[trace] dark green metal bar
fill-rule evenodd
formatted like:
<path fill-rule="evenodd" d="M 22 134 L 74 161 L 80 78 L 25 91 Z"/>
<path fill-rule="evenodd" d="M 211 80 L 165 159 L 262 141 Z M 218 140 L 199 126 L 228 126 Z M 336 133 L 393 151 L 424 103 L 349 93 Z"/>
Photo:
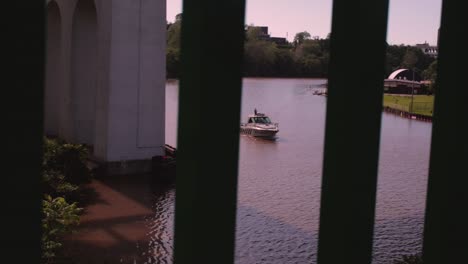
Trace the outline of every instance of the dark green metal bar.
<path fill-rule="evenodd" d="M 437 87 L 435 93 L 435 100 L 430 161 L 429 177 L 424 235 L 423 256 L 425 264 L 456 263 L 468 263 L 468 174 L 467 170 L 468 158 L 468 91 L 465 77 L 468 71 L 468 52 L 462 52 L 468 48 L 468 7 L 466 1 L 451 1 L 443 0 L 441 24 L 439 35 L 439 47 Z"/>
<path fill-rule="evenodd" d="M 365 264 L 371 262 L 376 190 L 382 104 L 388 4 L 388 0 L 362 0 L 358 1 L 334 0 L 333 10 L 327 108 L 320 218 L 318 257 L 318 264 L 355 263 Z"/>
<path fill-rule="evenodd" d="M 219 263 L 228 264 L 234 262 L 234 248 L 237 190 L 237 175 L 241 95 L 241 67 L 243 52 L 245 0 L 205 0 L 203 1 L 184 1 L 183 6 L 181 48 L 182 74 L 180 82 L 177 169 L 175 231 L 175 264 L 198 263 Z"/>
<path fill-rule="evenodd" d="M 40 263 L 41 257 L 40 247 L 41 243 L 41 191 L 40 187 L 41 175 L 43 122 L 42 110 L 43 106 L 44 67 L 45 39 L 45 1 L 10 1 L 1 4 L 3 9 L 14 17 L 5 16 L 2 37 L 6 45 L 3 49 L 3 68 L 2 81 L 4 89 L 2 89 L 2 106 L 4 106 L 2 125 L 4 135 L 2 144 L 3 148 L 1 185 L 2 221 L 2 256 L 4 260 L 20 263 Z"/>

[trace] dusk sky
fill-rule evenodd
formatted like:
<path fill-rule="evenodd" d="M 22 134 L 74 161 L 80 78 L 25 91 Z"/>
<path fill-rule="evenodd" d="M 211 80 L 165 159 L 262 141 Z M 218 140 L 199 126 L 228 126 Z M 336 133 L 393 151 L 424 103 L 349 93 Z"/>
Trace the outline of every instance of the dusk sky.
<path fill-rule="evenodd" d="M 323 39 L 331 30 L 331 20 L 332 0 L 247 0 L 246 5 L 246 24 L 253 24 L 259 26 L 268 26 L 270 35 L 277 37 L 287 37 L 290 42 L 297 32 L 305 31 L 309 32 L 312 36 L 317 36 Z M 387 36 L 387 41 L 391 44 L 405 44 L 412 45 L 427 42 L 432 45 L 437 45 L 437 31 L 440 24 L 441 0 L 390 0 L 389 20 Z M 167 0 L 167 21 L 174 21 L 175 15 L 182 12 L 182 0 Z"/>

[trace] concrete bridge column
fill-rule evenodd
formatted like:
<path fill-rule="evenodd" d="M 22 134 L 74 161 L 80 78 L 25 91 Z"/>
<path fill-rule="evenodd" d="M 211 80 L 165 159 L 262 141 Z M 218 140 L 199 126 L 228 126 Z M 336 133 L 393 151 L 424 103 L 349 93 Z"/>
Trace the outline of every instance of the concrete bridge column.
<path fill-rule="evenodd" d="M 47 11 L 48 15 L 47 20 L 46 55 L 47 53 L 46 62 L 46 71 L 45 82 L 46 80 L 44 99 L 44 113 L 45 117 L 44 122 L 45 133 L 48 135 L 53 135 L 55 136 L 59 134 L 59 106 L 61 102 L 59 96 L 60 91 L 63 87 L 61 82 L 63 75 L 61 70 L 62 50 L 62 46 L 61 35 L 62 25 L 60 9 L 56 2 L 52 2 L 47 5 Z"/>
<path fill-rule="evenodd" d="M 162 155 L 165 137 L 165 78 L 166 4 L 164 0 L 50 0 L 49 5 L 53 2 L 57 4 L 61 19 L 60 28 L 54 26 L 51 31 L 60 31 L 57 43 L 50 41 L 52 52 L 60 42 L 62 58 L 50 60 L 52 76 L 59 75 L 61 85 L 46 85 L 51 92 L 49 101 L 56 103 L 60 101 L 56 107 L 53 103 L 46 109 L 58 109 L 57 111 L 47 110 L 46 117 L 55 122 L 48 122 L 54 125 L 46 125 L 58 131 L 59 136 L 71 142 L 93 145 L 93 155 L 99 160 L 115 165 L 115 168 L 124 167 L 144 170 L 149 168 L 149 161 L 153 155 Z M 58 20 L 49 13 L 52 22 Z"/>
<path fill-rule="evenodd" d="M 108 95 L 109 104 L 108 111 L 108 134 L 107 161 L 142 160 L 162 154 L 165 140 L 165 54 L 166 32 L 165 0 L 137 0 L 135 1 L 114 1 L 112 7 L 112 26 L 110 54 L 110 91 Z"/>

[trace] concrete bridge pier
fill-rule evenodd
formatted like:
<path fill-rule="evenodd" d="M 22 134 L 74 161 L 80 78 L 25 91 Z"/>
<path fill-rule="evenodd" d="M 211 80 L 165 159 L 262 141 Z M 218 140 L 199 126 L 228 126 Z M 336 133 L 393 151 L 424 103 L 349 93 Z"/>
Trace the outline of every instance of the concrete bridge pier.
<path fill-rule="evenodd" d="M 46 84 L 45 97 L 45 133 L 57 136 L 74 143 L 82 143 L 92 146 L 94 158 L 108 167 L 110 173 L 127 173 L 149 171 L 151 157 L 163 154 L 165 137 L 165 80 L 166 6 L 165 0 L 49 0 L 47 4 L 48 23 L 47 30 Z"/>

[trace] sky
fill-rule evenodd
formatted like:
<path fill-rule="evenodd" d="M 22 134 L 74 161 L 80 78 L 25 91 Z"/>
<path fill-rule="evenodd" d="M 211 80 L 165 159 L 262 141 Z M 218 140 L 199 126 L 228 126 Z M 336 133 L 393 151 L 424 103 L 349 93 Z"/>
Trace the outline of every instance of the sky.
<path fill-rule="evenodd" d="M 317 36 L 324 39 L 331 30 L 332 0 L 246 0 L 246 19 L 245 24 L 252 24 L 258 26 L 268 26 L 270 35 L 276 37 L 287 37 L 289 41 L 293 40 L 295 34 L 304 31 L 310 32 L 311 36 Z M 389 9 L 389 16 L 387 36 L 387 43 L 400 45 L 398 44 L 412 45 L 426 42 L 432 45 L 437 45 L 437 32 L 440 24 L 441 0 L 390 0 Z M 167 0 L 167 20 L 173 22 L 176 14 L 182 13 L 182 0 Z"/>

